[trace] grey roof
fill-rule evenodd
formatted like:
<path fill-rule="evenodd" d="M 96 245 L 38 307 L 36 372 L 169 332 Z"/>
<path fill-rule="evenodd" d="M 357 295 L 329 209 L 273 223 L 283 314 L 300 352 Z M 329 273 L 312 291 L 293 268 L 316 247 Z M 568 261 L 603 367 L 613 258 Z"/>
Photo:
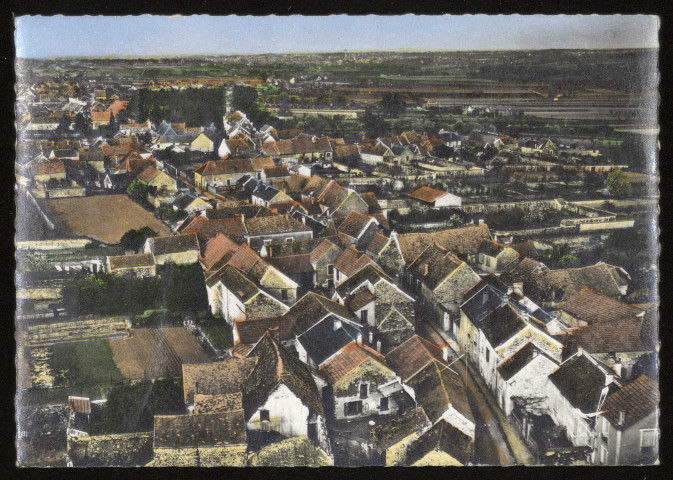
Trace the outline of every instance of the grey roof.
<path fill-rule="evenodd" d="M 477 328 L 485 317 L 507 300 L 507 295 L 491 285 L 487 284 L 485 286 L 461 305 L 461 309 Z"/>
<path fill-rule="evenodd" d="M 357 336 L 360 331 L 359 327 L 344 321 L 333 315 L 329 315 L 298 337 L 297 339 L 305 349 L 309 357 L 318 365 L 322 364 L 325 360 L 337 352 L 347 344 L 357 339 Z M 340 322 L 340 328 L 335 328 L 335 322 Z"/>

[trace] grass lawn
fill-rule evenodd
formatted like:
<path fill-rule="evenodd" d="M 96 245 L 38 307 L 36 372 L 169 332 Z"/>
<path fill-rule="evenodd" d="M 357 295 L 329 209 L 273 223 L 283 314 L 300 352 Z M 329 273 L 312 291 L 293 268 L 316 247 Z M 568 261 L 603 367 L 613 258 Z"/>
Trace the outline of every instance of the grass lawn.
<path fill-rule="evenodd" d="M 94 385 L 119 383 L 124 380 L 112 356 L 112 352 L 106 339 L 102 338 L 54 345 L 53 350 L 52 367 L 58 383 L 69 386 L 82 385 Z"/>
<path fill-rule="evenodd" d="M 222 321 L 221 325 L 215 321 L 206 322 L 200 323 L 199 326 L 214 348 L 219 350 L 231 347 L 233 344 L 232 331 L 230 326 Z"/>

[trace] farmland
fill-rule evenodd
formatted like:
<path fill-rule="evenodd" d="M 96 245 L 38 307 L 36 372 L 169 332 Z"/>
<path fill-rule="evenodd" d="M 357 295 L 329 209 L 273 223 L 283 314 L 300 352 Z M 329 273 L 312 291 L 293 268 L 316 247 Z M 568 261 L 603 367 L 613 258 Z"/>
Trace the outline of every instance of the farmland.
<path fill-rule="evenodd" d="M 48 200 L 48 206 L 61 222 L 64 230 L 73 234 L 91 237 L 106 243 L 118 243 L 125 232 L 133 229 L 139 229 L 146 226 L 151 228 L 160 235 L 170 235 L 170 229 L 150 213 L 134 202 L 126 195 L 105 195 L 103 196 L 76 197 L 52 199 Z"/>
<path fill-rule="evenodd" d="M 171 377 L 181 376 L 182 363 L 201 363 L 211 360 L 194 337 L 183 327 L 168 327 L 166 328 L 155 328 L 135 329 L 131 331 L 131 336 L 126 338 L 110 339 L 109 343 L 115 360 L 123 376 L 131 380 L 138 380 L 150 378 Z"/>

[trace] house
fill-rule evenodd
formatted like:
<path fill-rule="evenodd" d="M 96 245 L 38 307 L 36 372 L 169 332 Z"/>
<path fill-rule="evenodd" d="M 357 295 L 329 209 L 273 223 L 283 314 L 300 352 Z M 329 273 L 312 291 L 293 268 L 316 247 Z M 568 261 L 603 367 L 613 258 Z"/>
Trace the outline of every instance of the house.
<path fill-rule="evenodd" d="M 219 188 L 220 187 L 233 188 L 241 177 L 245 175 L 256 176 L 251 160 L 247 158 L 232 157 L 224 160 L 208 161 L 196 167 L 194 171 L 195 177 L 195 185 L 198 189 L 205 190 L 209 187 Z"/>
<path fill-rule="evenodd" d="M 158 237 L 152 237 L 147 239 L 144 246 L 144 253 L 153 255 L 155 265 L 163 265 L 167 263 L 174 263 L 179 265 L 196 263 L 198 262 L 199 246 L 197 236 L 193 234 L 186 234 L 182 235 L 177 235 Z"/>
<path fill-rule="evenodd" d="M 403 291 L 395 284 L 389 276 L 372 264 L 368 264 L 349 277 L 336 288 L 333 299 L 348 307 L 354 316 L 359 319 L 363 326 L 369 326 L 376 334 L 376 340 L 380 343 L 382 351 L 386 352 L 402 343 L 413 335 L 415 330 L 414 311 L 414 298 Z"/>
<path fill-rule="evenodd" d="M 500 362 L 496 368 L 497 372 L 497 382 L 496 391 L 502 392 L 499 398 L 501 402 L 500 406 L 505 415 L 509 416 L 514 408 L 514 400 L 526 402 L 540 401 L 545 402 L 544 393 L 548 375 L 558 367 L 559 362 L 529 340 L 520 348 Z"/>
<path fill-rule="evenodd" d="M 565 361 L 553 372 L 548 377 L 546 392 L 548 398 L 549 412 L 556 424 L 565 427 L 568 438 L 574 446 L 592 446 L 593 438 L 593 425 L 602 410 L 607 396 L 620 388 L 621 382 L 612 370 L 587 353 L 580 349 L 577 353 Z"/>
<path fill-rule="evenodd" d="M 464 262 L 448 250 L 436 244 L 432 244 L 425 249 L 407 268 L 403 277 L 404 284 L 419 296 L 431 311 L 432 319 L 442 330 L 450 332 L 455 336 L 457 332 L 457 322 L 460 315 L 460 310 L 459 306 L 463 299 L 462 294 L 480 280 L 479 276 Z"/>
<path fill-rule="evenodd" d="M 500 277 L 502 281 L 508 284 L 519 286 L 522 291 L 525 283 L 524 282 L 534 273 L 540 270 L 548 269 L 545 264 L 530 257 L 521 258 L 521 252 L 519 252 L 521 260 L 513 265 L 512 268 L 507 271 L 501 273 Z"/>
<path fill-rule="evenodd" d="M 499 273 L 513 268 L 515 263 L 517 263 L 519 258 L 519 253 L 510 247 L 502 243 L 491 240 L 483 240 L 480 245 L 476 255 L 470 257 L 470 261 L 471 265 L 486 273 Z"/>
<path fill-rule="evenodd" d="M 177 195 L 170 205 L 174 211 L 184 211 L 190 214 L 196 212 L 201 212 L 205 210 L 213 208 L 211 204 L 203 198 L 198 196 L 194 193 L 190 192 L 182 192 Z"/>
<path fill-rule="evenodd" d="M 343 322 L 359 326 L 359 322 L 352 315 L 346 307 L 314 292 L 308 292 L 293 305 L 290 308 L 285 315 L 294 319 L 293 331 L 297 337 L 310 329 L 319 322 L 329 316 L 334 315 L 343 321 Z"/>
<path fill-rule="evenodd" d="M 106 257 L 106 262 L 107 272 L 113 274 L 123 276 L 152 277 L 156 276 L 156 267 L 154 257 L 149 253 L 137 254 L 111 256 Z"/>
<path fill-rule="evenodd" d="M 227 135 L 231 137 L 243 132 L 248 135 L 252 134 L 254 131 L 254 127 L 252 123 L 245 114 L 239 111 L 235 111 L 224 116 L 223 121 L 224 130 Z"/>
<path fill-rule="evenodd" d="M 163 198 L 165 198 L 173 194 L 177 191 L 177 181 L 166 173 L 152 166 L 149 166 L 138 173 L 137 178 L 156 190 L 156 195 L 148 195 L 148 200 L 156 206 L 159 206 Z"/>
<path fill-rule="evenodd" d="M 385 358 L 388 364 L 397 374 L 403 387 L 415 400 L 417 405 L 422 407 L 432 425 L 442 420 L 446 420 L 469 436 L 474 438 L 475 432 L 475 422 L 467 398 L 466 390 L 461 377 L 447 366 L 448 358 L 448 347 L 440 348 L 415 334 L 408 340 L 388 353 Z"/>
<path fill-rule="evenodd" d="M 346 345 L 353 341 L 363 341 L 363 329 L 359 323 L 334 315 L 327 315 L 313 324 L 307 330 L 297 334 L 294 346 L 299 359 L 314 369 L 319 368 L 325 361 L 333 356 Z"/>
<path fill-rule="evenodd" d="M 245 419 L 248 431 L 269 432 L 276 432 L 286 437 L 306 436 L 326 452 L 331 453 L 325 422 L 325 414 L 318 389 L 308 366 L 279 343 L 270 332 L 266 332 L 249 355 L 258 357 L 258 362 L 243 384 Z"/>
<path fill-rule="evenodd" d="M 618 389 L 608 394 L 602 406 L 602 415 L 598 416 L 594 426 L 595 442 L 593 446 L 592 463 L 600 465 L 620 465 L 653 464 L 659 457 L 659 404 L 660 400 L 659 383 L 644 375 L 642 375 Z"/>
<path fill-rule="evenodd" d="M 215 362 L 182 365 L 182 374 L 184 401 L 190 411 L 195 410 L 195 396 L 200 395 L 200 397 L 234 395 L 242 393 L 242 384 L 254 367 L 257 361 L 257 357 L 243 358 L 231 358 Z"/>
<path fill-rule="evenodd" d="M 256 467 L 321 467 L 333 465 L 334 461 L 324 450 L 316 445 L 306 437 L 302 436 L 297 436 L 288 438 L 269 444 L 254 452 L 250 452 L 249 465 Z"/>
<path fill-rule="evenodd" d="M 285 202 L 291 200 L 291 197 L 275 188 L 265 184 L 259 183 L 254 189 L 251 195 L 251 202 L 254 204 L 268 207 L 279 202 Z"/>
<path fill-rule="evenodd" d="M 262 171 L 261 180 L 265 182 L 270 182 L 276 180 L 288 179 L 290 177 L 290 173 L 287 167 L 281 164 L 282 165 L 265 166 Z"/>
<path fill-rule="evenodd" d="M 247 232 L 244 236 L 245 239 L 252 248 L 258 250 L 262 247 L 280 243 L 294 242 L 313 238 L 313 233 L 312 229 L 290 216 L 278 215 L 270 215 L 272 216 L 245 218 L 244 221 Z"/>
<path fill-rule="evenodd" d="M 620 298 L 626 295 L 630 278 L 627 272 L 621 268 L 600 262 L 594 265 L 584 267 L 552 270 L 546 269 L 536 270 L 523 281 L 523 292 L 532 299 L 542 304 L 543 307 L 553 307 L 572 296 L 587 285 L 600 294 L 615 298 Z"/>
<path fill-rule="evenodd" d="M 461 353 L 465 354 L 467 359 L 471 361 L 474 365 L 478 364 L 481 349 L 479 345 L 480 336 L 479 333 L 482 320 L 495 309 L 507 301 L 507 295 L 501 290 L 488 283 L 481 281 L 478 285 L 472 288 L 464 297 L 464 301 L 460 307 L 461 316 L 460 318 L 457 339 Z"/>
<path fill-rule="evenodd" d="M 212 131 L 208 130 L 204 130 L 199 133 L 190 143 L 190 148 L 192 151 L 209 152 L 213 152 L 217 141 L 217 137 Z"/>
<path fill-rule="evenodd" d="M 334 263 L 334 284 L 338 285 L 366 265 L 374 262 L 369 256 L 353 247 L 349 246 L 343 250 L 343 252 L 337 258 Z"/>
<path fill-rule="evenodd" d="M 341 234 L 349 237 L 348 243 L 355 245 L 356 244 L 363 247 L 367 246 L 373 235 L 378 232 L 379 226 L 379 221 L 374 217 L 356 210 L 352 210 L 338 223 L 337 232 Z"/>
<path fill-rule="evenodd" d="M 362 164 L 375 166 L 383 162 L 392 163 L 395 155 L 391 149 L 382 143 L 377 143 L 375 144 L 368 144 L 360 147 L 360 160 Z"/>
<path fill-rule="evenodd" d="M 460 208 L 462 201 L 460 197 L 445 191 L 424 185 L 408 194 L 408 196 L 434 208 Z"/>
<path fill-rule="evenodd" d="M 323 398 L 331 398 L 333 402 L 333 411 L 336 419 L 351 419 L 371 416 L 396 415 L 400 407 L 398 401 L 404 405 L 412 403 L 411 399 L 398 400 L 398 394 L 408 397 L 397 380 L 397 375 L 387 366 L 384 355 L 356 340 L 352 340 L 326 360 L 319 366 L 319 371 L 325 378 L 329 386 L 327 390 L 323 390 Z"/>
<path fill-rule="evenodd" d="M 460 466 L 469 465 L 473 462 L 474 454 L 474 438 L 469 436 L 446 420 L 441 420 L 409 444 L 406 457 L 406 465 L 413 466 Z"/>
<path fill-rule="evenodd" d="M 37 163 L 33 169 L 33 179 L 35 183 L 45 185 L 51 181 L 63 182 L 66 181 L 66 173 L 65 166 L 60 159 L 54 159 Z"/>
<path fill-rule="evenodd" d="M 234 345 L 231 349 L 231 353 L 234 357 L 241 358 L 247 357 L 250 352 L 258 342 L 266 331 L 272 331 L 278 341 L 284 346 L 289 348 L 293 348 L 295 343 L 295 336 L 292 330 L 294 323 L 294 317 L 284 316 L 279 316 L 258 318 L 252 321 L 242 321 L 238 320 L 234 322 L 232 332 Z"/>
<path fill-rule="evenodd" d="M 239 401 L 239 405 L 234 405 L 222 412 L 214 413 L 200 413 L 181 415 L 155 415 L 154 420 L 154 458 L 148 466 L 245 466 L 247 462 L 247 446 L 244 411 Z"/>
<path fill-rule="evenodd" d="M 587 284 L 565 301 L 558 304 L 559 319 L 563 321 L 564 325 L 569 328 L 584 327 L 592 324 L 603 323 L 612 324 L 624 319 L 629 319 L 642 321 L 646 311 L 624 303 L 615 298 L 596 292 Z"/>
<path fill-rule="evenodd" d="M 542 330 L 540 326 L 532 325 L 535 321 L 527 310 L 519 308 L 514 302 L 508 301 L 497 307 L 482 319 L 480 323 L 478 345 L 480 349 L 478 361 L 479 371 L 488 386 L 494 393 L 500 405 L 505 405 L 504 391 L 498 390 L 497 373 L 497 366 L 506 358 L 516 351 L 528 341 L 532 341 L 538 348 L 557 361 L 561 361 L 563 345 Z"/>
<path fill-rule="evenodd" d="M 405 465 L 408 446 L 426 430 L 431 426 L 431 425 L 422 407 L 416 406 L 405 411 L 391 418 L 383 424 L 378 424 L 372 428 L 372 436 L 374 439 L 374 445 L 385 452 L 385 466 L 396 466 Z"/>

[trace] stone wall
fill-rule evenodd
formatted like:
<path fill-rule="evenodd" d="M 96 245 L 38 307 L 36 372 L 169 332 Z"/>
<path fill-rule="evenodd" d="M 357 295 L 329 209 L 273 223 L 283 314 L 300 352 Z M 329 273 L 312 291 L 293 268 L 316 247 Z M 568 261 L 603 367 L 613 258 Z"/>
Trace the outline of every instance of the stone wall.
<path fill-rule="evenodd" d="M 143 466 L 151 459 L 153 451 L 153 432 L 140 432 L 136 433 L 90 436 L 67 437 L 67 455 L 73 466 Z"/>

